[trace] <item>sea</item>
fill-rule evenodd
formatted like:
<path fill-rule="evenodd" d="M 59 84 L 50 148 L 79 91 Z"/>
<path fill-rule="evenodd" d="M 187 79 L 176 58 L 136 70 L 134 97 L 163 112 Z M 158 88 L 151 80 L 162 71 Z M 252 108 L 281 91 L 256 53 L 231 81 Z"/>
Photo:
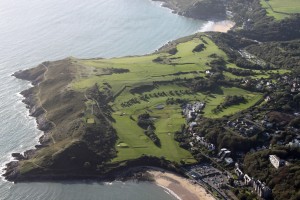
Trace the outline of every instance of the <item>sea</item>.
<path fill-rule="evenodd" d="M 22 101 L 22 96 L 18 93 L 31 86 L 29 82 L 19 80 L 11 76 L 16 71 L 34 67 L 44 61 L 49 61 L 61 59 L 68 57 L 86 58 L 99 57 L 107 58 L 131 55 L 139 55 L 151 53 L 169 41 L 203 30 L 208 22 L 190 19 L 174 14 L 169 9 L 162 7 L 160 2 L 154 2 L 148 0 L 28 0 L 0 0 L 0 156 L 1 174 L 6 163 L 12 160 L 11 152 L 24 152 L 38 143 L 38 139 L 42 134 L 36 127 L 35 119 L 29 116 L 28 111 Z M 177 199 L 162 188 L 150 183 L 122 182 L 115 182 L 109 183 L 85 181 L 59 182 L 35 182 L 14 184 L 1 178 L 0 183 L 0 200 L 116 200 L 172 200 Z"/>

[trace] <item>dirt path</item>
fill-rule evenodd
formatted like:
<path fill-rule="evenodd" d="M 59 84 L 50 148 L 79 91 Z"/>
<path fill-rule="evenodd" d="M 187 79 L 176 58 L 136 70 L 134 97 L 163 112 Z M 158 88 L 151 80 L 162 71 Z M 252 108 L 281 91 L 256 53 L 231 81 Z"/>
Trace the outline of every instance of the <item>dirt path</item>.
<path fill-rule="evenodd" d="M 44 107 L 41 101 L 40 95 L 41 93 L 41 89 L 40 84 L 46 80 L 47 80 L 47 76 L 46 75 L 48 71 L 48 67 L 44 64 L 43 63 L 41 64 L 46 70 L 43 75 L 43 81 L 38 83 L 38 91 L 37 95 L 40 107 L 44 110 L 45 114 L 45 116 L 46 120 L 52 124 L 54 128 L 50 133 L 49 133 L 52 140 L 55 145 L 56 142 L 51 133 L 52 133 L 52 131 L 56 130 L 57 127 L 55 123 L 47 118 L 47 113 L 48 113 L 46 109 Z"/>

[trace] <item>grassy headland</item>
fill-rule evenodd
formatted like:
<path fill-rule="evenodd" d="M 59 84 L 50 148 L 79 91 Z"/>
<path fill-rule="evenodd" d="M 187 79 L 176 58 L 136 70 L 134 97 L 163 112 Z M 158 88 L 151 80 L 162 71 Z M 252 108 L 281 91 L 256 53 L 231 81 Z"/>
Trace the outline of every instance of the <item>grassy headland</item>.
<path fill-rule="evenodd" d="M 280 20 L 291 16 L 291 14 L 300 13 L 300 2 L 296 0 L 288 0 L 284 1 L 276 0 L 261 0 L 262 7 L 266 9 L 269 17 L 270 16 L 271 16 L 278 20 Z"/>
<path fill-rule="evenodd" d="M 203 116 L 213 118 L 231 114 L 254 105 L 263 95 L 259 93 L 247 91 L 241 88 L 226 86 L 206 91 L 197 90 L 192 87 L 199 80 L 209 80 L 219 73 L 212 64 L 217 59 L 225 60 L 221 67 L 240 69 L 235 64 L 228 61 L 228 57 L 212 40 L 210 35 L 204 34 L 197 34 L 173 42 L 154 54 L 143 56 L 106 59 L 90 59 L 82 60 L 70 58 L 61 61 L 44 63 L 36 68 L 22 72 L 15 76 L 37 82 L 36 86 L 25 93 L 29 104 L 34 111 L 41 110 L 32 114 L 42 120 L 38 121 L 41 127 L 47 122 L 48 126 L 43 129 L 47 132 L 42 139 L 43 148 L 39 149 L 20 163 L 20 174 L 32 173 L 37 170 L 41 173 L 48 171 L 63 173 L 67 170 L 69 174 L 76 171 L 101 169 L 107 163 L 116 164 L 145 156 L 159 157 L 175 163 L 192 163 L 196 162 L 190 152 L 181 148 L 174 138 L 174 133 L 179 130 L 186 121 L 181 114 L 180 104 L 168 104 L 167 99 L 179 99 L 185 102 L 204 101 L 206 105 Z M 157 146 L 144 134 L 144 130 L 137 124 L 138 116 L 144 113 L 148 113 L 152 116 L 155 127 L 155 133 L 159 139 L 161 145 Z M 247 102 L 224 109 L 216 114 L 211 111 L 220 104 L 225 97 L 236 93 L 246 98 Z M 223 76 L 222 80 L 229 80 L 233 77 L 240 77 L 227 72 Z M 160 104 L 164 108 L 157 108 Z M 203 47 L 198 51 L 199 45 Z M 206 73 L 210 70 L 210 74 Z"/>

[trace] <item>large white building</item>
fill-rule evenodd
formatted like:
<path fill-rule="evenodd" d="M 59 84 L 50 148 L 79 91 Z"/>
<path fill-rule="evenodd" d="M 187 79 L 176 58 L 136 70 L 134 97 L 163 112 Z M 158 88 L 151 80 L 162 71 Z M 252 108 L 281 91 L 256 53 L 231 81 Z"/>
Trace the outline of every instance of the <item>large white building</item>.
<path fill-rule="evenodd" d="M 270 161 L 273 166 L 277 169 L 281 166 L 285 165 L 284 164 L 284 161 L 279 158 L 278 156 L 274 155 L 270 155 L 269 158 Z"/>

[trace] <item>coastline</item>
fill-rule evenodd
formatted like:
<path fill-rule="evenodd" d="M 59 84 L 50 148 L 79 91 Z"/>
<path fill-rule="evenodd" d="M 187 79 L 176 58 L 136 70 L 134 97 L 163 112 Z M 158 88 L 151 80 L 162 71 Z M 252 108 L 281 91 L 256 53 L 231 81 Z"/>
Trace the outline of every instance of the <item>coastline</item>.
<path fill-rule="evenodd" d="M 152 182 L 159 186 L 163 188 L 169 193 L 175 197 L 180 200 L 215 200 L 215 198 L 210 194 L 202 187 L 198 184 L 194 183 L 190 180 L 170 172 L 165 171 L 161 170 L 154 168 L 156 169 L 148 169 L 147 172 L 153 176 L 154 182 Z"/>
<path fill-rule="evenodd" d="M 222 19 L 224 20 L 210 20 L 206 23 L 205 23 L 203 27 L 201 27 L 199 31 L 196 32 L 206 32 L 210 31 L 215 32 L 222 32 L 226 33 L 227 32 L 235 26 L 235 22 L 227 19 Z M 158 4 L 159 7 L 168 9 L 169 10 L 174 14 L 175 14 L 189 18 L 191 18 L 197 20 L 197 18 L 195 17 L 189 17 L 185 15 L 179 14 L 182 12 L 179 12 L 178 8 L 175 7 L 170 4 L 169 4 L 164 0 L 149 0 L 155 4 Z"/>
<path fill-rule="evenodd" d="M 102 179 L 106 179 L 106 176 L 100 176 L 92 174 L 88 174 L 83 176 L 77 176 L 73 174 L 60 175 L 58 174 L 47 175 L 43 176 L 40 173 L 39 177 L 34 175 L 24 176 L 20 176 L 20 161 L 29 159 L 33 157 L 37 150 L 47 146 L 51 143 L 51 139 L 49 133 L 53 126 L 46 116 L 46 110 L 42 106 L 40 102 L 34 98 L 37 94 L 35 90 L 39 88 L 39 84 L 45 81 L 45 75 L 46 71 L 43 63 L 36 67 L 37 70 L 32 72 L 31 69 L 26 69 L 15 73 L 12 75 L 19 79 L 30 81 L 30 88 L 19 93 L 25 98 L 21 101 L 25 104 L 29 111 L 29 116 L 34 117 L 36 121 L 37 127 L 43 133 L 38 138 L 38 143 L 33 148 L 21 153 L 12 153 L 12 158 L 2 169 L 4 173 L 5 180 L 18 182 L 24 181 L 46 180 L 51 179 L 55 180 L 66 179 L 98 178 Z M 166 188 L 185 200 L 194 199 L 199 199 L 203 200 L 203 196 L 210 195 L 199 185 L 195 185 L 188 180 L 171 173 L 167 173 L 169 181 L 156 173 L 161 173 L 161 171 L 156 172 L 153 172 L 157 185 Z M 234 23 L 228 20 L 216 22 L 210 20 L 202 27 L 200 32 L 215 31 L 222 32 L 226 32 L 235 25 Z M 192 193 L 198 193 L 199 189 L 202 196 L 195 195 Z M 181 183 L 176 185 L 176 181 Z M 107 179 L 115 178 L 110 177 Z M 175 181 L 170 181 L 171 179 Z"/>

